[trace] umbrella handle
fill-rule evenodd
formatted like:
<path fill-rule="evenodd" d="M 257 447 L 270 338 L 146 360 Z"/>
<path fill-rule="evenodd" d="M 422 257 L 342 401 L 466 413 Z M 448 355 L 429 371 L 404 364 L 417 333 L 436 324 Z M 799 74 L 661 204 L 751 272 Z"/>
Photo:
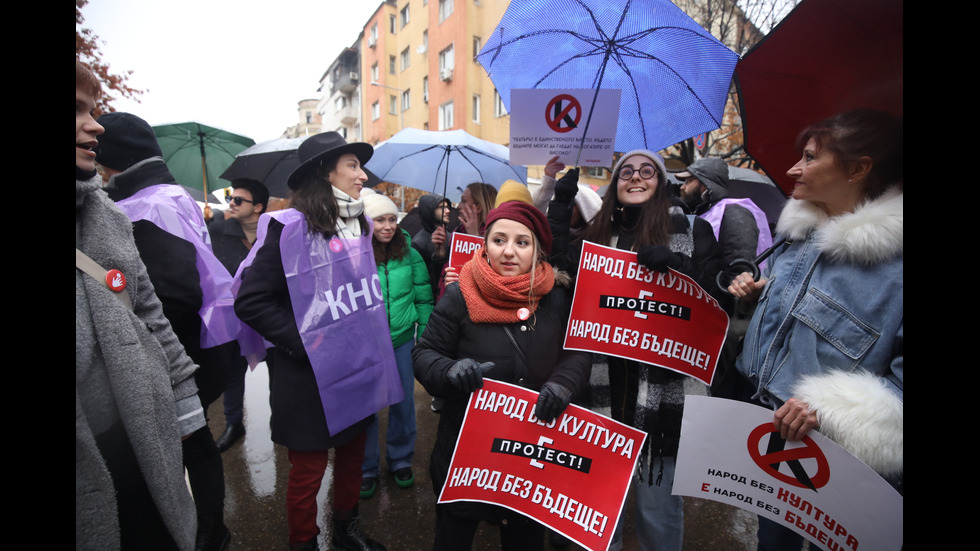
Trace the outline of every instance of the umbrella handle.
<path fill-rule="evenodd" d="M 753 280 L 758 281 L 761 275 L 759 265 L 769 257 L 778 247 L 791 244 L 785 237 L 779 240 L 753 260 L 741 259 L 734 260 L 729 264 L 727 268 L 719 272 L 716 276 L 716 285 L 723 291 L 727 293 L 729 285 L 724 283 L 723 277 L 727 276 L 728 283 L 736 276 L 744 272 L 748 272 L 752 274 Z"/>

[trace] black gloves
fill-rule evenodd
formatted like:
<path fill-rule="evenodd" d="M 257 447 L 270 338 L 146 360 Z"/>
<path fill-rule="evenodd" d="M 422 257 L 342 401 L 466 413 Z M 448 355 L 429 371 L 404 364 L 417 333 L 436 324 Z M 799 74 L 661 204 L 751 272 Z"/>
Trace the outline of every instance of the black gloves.
<path fill-rule="evenodd" d="M 572 395 L 571 390 L 557 383 L 551 382 L 546 382 L 542 387 L 535 408 L 535 416 L 540 420 L 546 423 L 553 421 L 564 411 L 571 401 Z"/>
<path fill-rule="evenodd" d="M 483 375 L 496 365 L 492 362 L 478 363 L 475 359 L 465 358 L 456 362 L 447 372 L 447 377 L 449 381 L 453 386 L 462 391 L 468 393 L 473 392 L 483 386 Z"/>
<path fill-rule="evenodd" d="M 578 183 L 580 168 L 573 168 L 569 170 L 557 181 L 555 186 L 554 201 L 560 203 L 568 204 L 572 203 L 578 190 L 577 184 Z"/>
<path fill-rule="evenodd" d="M 663 273 L 667 272 L 669 268 L 679 269 L 682 265 L 681 260 L 678 254 L 671 251 L 667 246 L 661 245 L 648 245 L 641 248 L 637 253 L 637 259 L 639 263 L 651 270 Z"/>

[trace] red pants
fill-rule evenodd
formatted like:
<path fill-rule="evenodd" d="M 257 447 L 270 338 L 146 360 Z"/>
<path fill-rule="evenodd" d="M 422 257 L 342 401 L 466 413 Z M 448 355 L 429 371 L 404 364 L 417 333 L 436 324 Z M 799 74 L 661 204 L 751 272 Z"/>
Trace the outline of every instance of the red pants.
<path fill-rule="evenodd" d="M 289 543 L 302 543 L 314 538 L 320 533 L 317 524 L 317 495 L 320 488 L 323 475 L 328 465 L 329 450 L 308 452 L 289 450 L 288 455 L 291 466 L 289 474 L 286 498 L 287 504 L 287 519 L 289 527 Z M 351 512 L 358 504 L 361 478 L 361 472 L 367 434 L 363 431 L 349 442 L 334 449 L 333 496 L 333 510 L 345 513 Z"/>

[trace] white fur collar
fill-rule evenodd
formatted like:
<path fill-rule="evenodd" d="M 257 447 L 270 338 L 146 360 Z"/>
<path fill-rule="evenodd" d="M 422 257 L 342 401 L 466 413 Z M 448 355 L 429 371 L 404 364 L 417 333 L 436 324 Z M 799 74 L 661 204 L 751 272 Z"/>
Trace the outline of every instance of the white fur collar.
<path fill-rule="evenodd" d="M 871 265 L 881 263 L 903 254 L 904 237 L 903 212 L 903 193 L 898 187 L 892 187 L 879 197 L 861 204 L 852 212 L 832 218 L 828 217 L 820 208 L 808 201 L 790 199 L 786 204 L 777 224 L 777 233 L 787 236 L 791 240 L 802 240 L 812 231 L 816 231 L 818 245 L 821 251 L 835 261 L 850 262 Z"/>

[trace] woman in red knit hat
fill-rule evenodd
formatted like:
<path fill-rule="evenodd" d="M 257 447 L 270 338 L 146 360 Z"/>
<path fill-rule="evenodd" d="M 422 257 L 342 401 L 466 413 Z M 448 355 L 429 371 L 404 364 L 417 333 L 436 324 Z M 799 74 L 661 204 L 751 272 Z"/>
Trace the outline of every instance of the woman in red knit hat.
<path fill-rule="evenodd" d="M 450 284 L 430 317 L 428 325 L 413 353 L 415 376 L 431 395 L 445 399 L 430 465 L 434 492 L 439 496 L 447 474 L 470 394 L 483 386 L 483 376 L 540 391 L 534 414 L 545 423 L 557 418 L 589 380 L 590 354 L 563 350 L 562 345 L 572 298 L 568 274 L 556 271 L 546 260 L 553 239 L 545 216 L 530 204 L 515 201 L 504 203 L 487 214 L 484 246 L 462 268 L 458 282 Z M 459 502 L 437 505 L 434 550 L 470 549 L 480 520 L 500 525 L 502 549 L 543 550 L 545 527 L 509 509 L 482 503 Z"/>

